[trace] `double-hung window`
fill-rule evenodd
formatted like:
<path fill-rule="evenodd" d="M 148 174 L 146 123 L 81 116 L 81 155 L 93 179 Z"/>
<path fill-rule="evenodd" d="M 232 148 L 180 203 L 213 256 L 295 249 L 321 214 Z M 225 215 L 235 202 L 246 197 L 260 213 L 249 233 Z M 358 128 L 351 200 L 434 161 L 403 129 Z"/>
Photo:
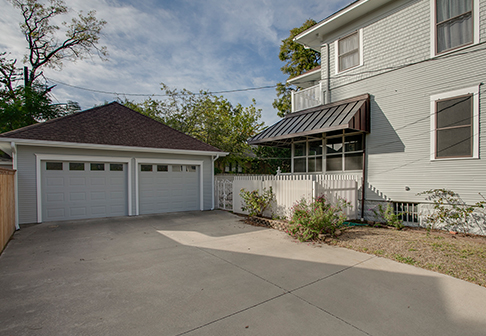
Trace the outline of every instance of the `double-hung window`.
<path fill-rule="evenodd" d="M 460 90 L 431 97 L 431 102 L 433 117 L 431 127 L 433 128 L 432 149 L 432 154 L 431 159 L 466 158 L 471 158 L 478 157 L 478 144 L 479 140 L 478 131 L 478 126 L 479 120 L 478 113 L 479 91 L 477 86 L 469 89 Z"/>
<path fill-rule="evenodd" d="M 474 43 L 475 31 L 475 16 L 474 10 L 475 0 L 435 0 L 435 46 L 436 54 L 438 54 L 467 45 Z"/>
<path fill-rule="evenodd" d="M 337 72 L 341 72 L 355 67 L 362 64 L 362 30 L 359 30 L 347 36 L 336 41 L 336 66 Z"/>

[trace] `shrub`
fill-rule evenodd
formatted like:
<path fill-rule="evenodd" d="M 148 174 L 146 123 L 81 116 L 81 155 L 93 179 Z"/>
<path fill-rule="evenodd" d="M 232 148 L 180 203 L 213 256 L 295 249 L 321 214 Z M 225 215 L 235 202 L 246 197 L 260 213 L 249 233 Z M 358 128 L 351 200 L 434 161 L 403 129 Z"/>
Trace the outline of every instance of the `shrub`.
<path fill-rule="evenodd" d="M 302 242 L 317 239 L 322 234 L 328 234 L 335 237 L 336 230 L 343 227 L 347 217 L 342 210 L 352 205 L 344 199 L 339 199 L 336 205 L 332 205 L 328 203 L 324 196 L 320 196 L 310 203 L 303 198 L 292 207 L 291 219 L 289 225 L 288 234 Z"/>
<path fill-rule="evenodd" d="M 378 204 L 378 206 L 372 209 L 373 213 L 379 218 L 381 218 L 384 223 L 389 226 L 395 227 L 396 229 L 400 230 L 404 227 L 403 222 L 400 218 L 400 215 L 394 213 L 393 206 L 389 203 L 388 202 L 386 208 L 384 208 L 382 204 Z"/>
<path fill-rule="evenodd" d="M 426 199 L 433 201 L 434 209 L 433 213 L 425 217 L 425 220 L 429 228 L 436 228 L 436 224 L 444 224 L 446 228 L 460 231 L 467 233 L 471 231 L 471 225 L 470 223 L 475 221 L 473 214 L 476 209 L 483 209 L 486 203 L 486 200 L 477 202 L 473 205 L 468 205 L 462 200 L 458 194 L 450 190 L 444 189 L 432 189 L 416 194 L 419 195 L 428 195 Z"/>
<path fill-rule="evenodd" d="M 241 210 L 248 211 L 250 216 L 262 216 L 265 210 L 270 206 L 271 202 L 275 199 L 275 195 L 273 193 L 272 187 L 269 187 L 269 189 L 263 188 L 261 196 L 259 193 L 259 190 L 247 191 L 244 188 L 240 190 L 240 196 L 243 200 L 244 204 Z"/>

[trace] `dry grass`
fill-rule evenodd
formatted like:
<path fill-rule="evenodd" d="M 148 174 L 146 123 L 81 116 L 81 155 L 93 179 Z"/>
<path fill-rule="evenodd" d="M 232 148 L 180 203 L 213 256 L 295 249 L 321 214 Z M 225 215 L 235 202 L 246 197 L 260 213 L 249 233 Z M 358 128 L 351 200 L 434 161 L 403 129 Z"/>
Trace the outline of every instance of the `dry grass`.
<path fill-rule="evenodd" d="M 426 269 L 442 273 L 486 287 L 486 237 L 474 236 L 467 236 L 459 234 L 454 235 L 441 231 L 433 231 L 427 232 L 426 230 L 407 228 L 403 230 L 398 230 L 387 228 L 363 227 L 349 227 L 338 238 L 327 240 L 326 243 L 380 256 Z"/>

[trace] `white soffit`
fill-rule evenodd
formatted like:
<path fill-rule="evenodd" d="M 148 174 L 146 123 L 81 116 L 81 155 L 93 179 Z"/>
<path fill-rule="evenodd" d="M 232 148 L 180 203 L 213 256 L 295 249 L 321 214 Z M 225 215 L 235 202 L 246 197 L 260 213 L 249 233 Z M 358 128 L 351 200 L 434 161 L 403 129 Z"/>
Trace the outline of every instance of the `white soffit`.
<path fill-rule="evenodd" d="M 374 10 L 394 0 L 359 0 L 354 2 L 308 29 L 295 37 L 294 41 L 310 48 L 319 52 L 321 46 L 324 42 L 325 38 L 328 34 Z"/>

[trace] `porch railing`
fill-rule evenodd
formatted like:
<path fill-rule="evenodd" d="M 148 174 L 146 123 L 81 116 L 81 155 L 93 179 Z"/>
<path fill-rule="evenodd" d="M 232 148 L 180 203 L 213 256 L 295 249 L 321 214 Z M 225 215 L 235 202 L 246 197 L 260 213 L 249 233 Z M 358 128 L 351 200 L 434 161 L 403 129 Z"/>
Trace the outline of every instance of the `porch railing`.
<path fill-rule="evenodd" d="M 295 112 L 324 104 L 324 94 L 322 84 L 320 84 L 304 89 L 297 91 L 292 91 L 292 112 Z"/>

